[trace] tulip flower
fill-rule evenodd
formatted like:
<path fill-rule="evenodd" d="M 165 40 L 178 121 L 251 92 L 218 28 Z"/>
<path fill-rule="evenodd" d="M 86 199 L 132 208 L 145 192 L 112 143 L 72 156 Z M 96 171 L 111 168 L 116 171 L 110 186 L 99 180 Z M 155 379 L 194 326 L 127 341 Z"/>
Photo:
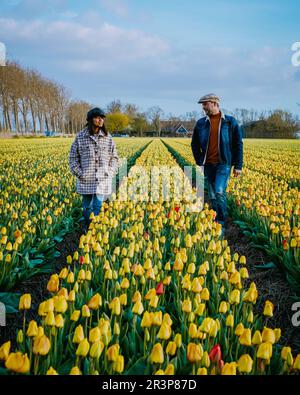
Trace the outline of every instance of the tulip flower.
<path fill-rule="evenodd" d="M 225 363 L 221 370 L 221 375 L 236 375 L 236 366 L 237 366 L 236 362 L 233 362 L 229 363 Z"/>
<path fill-rule="evenodd" d="M 255 332 L 252 339 L 252 344 L 254 345 L 258 345 L 262 343 L 262 337 L 260 331 L 256 330 L 258 331 L 255 331 Z"/>
<path fill-rule="evenodd" d="M 141 323 L 141 327 L 143 328 L 147 328 L 151 327 L 152 323 L 151 315 L 150 315 L 148 311 L 145 311 L 143 315 L 143 317 Z"/>
<path fill-rule="evenodd" d="M 300 354 L 298 354 L 295 359 L 293 366 L 293 369 L 299 371 L 300 371 Z"/>
<path fill-rule="evenodd" d="M 152 363 L 156 363 L 160 364 L 164 362 L 164 354 L 162 346 L 160 343 L 156 343 L 153 347 L 151 352 L 150 355 L 150 360 Z"/>
<path fill-rule="evenodd" d="M 80 367 L 74 366 L 71 370 L 69 374 L 72 375 L 82 375 L 82 373 L 79 368 Z"/>
<path fill-rule="evenodd" d="M 32 337 L 37 336 L 38 332 L 38 327 L 36 322 L 37 321 L 31 320 L 28 326 L 28 328 L 26 334 L 28 337 Z"/>
<path fill-rule="evenodd" d="M 78 325 L 75 330 L 74 333 L 72 342 L 75 343 L 79 344 L 82 340 L 83 342 L 84 337 L 84 333 L 82 325 Z"/>
<path fill-rule="evenodd" d="M 104 347 L 104 343 L 102 341 L 98 340 L 93 343 L 90 349 L 89 356 L 90 354 L 91 358 L 99 359 L 105 346 Z"/>
<path fill-rule="evenodd" d="M 274 306 L 273 303 L 267 300 L 265 303 L 263 314 L 267 317 L 272 317 L 273 315 Z"/>
<path fill-rule="evenodd" d="M 222 361 L 222 355 L 221 348 L 219 344 L 216 344 L 211 350 L 209 354 L 209 359 L 210 357 L 211 362 L 216 363 L 218 363 L 221 359 Z"/>
<path fill-rule="evenodd" d="M 98 310 L 102 305 L 102 298 L 100 294 L 98 293 L 92 297 L 88 303 L 88 305 L 89 309 L 94 310 Z"/>
<path fill-rule="evenodd" d="M 249 354 L 245 354 L 241 356 L 238 361 L 238 368 L 239 372 L 244 373 L 250 373 L 252 370 L 253 365 L 253 361 Z"/>
<path fill-rule="evenodd" d="M 187 358 L 189 362 L 193 362 L 192 363 L 201 361 L 201 360 L 203 356 L 203 350 L 201 344 L 189 343 L 187 349 Z"/>
<path fill-rule="evenodd" d="M 49 338 L 46 336 L 44 335 L 40 337 L 36 337 L 34 340 L 33 349 L 33 353 L 37 355 L 46 355 L 48 354 L 51 347 L 51 344 Z"/>
<path fill-rule="evenodd" d="M 270 328 L 264 327 L 262 334 L 262 340 L 263 342 L 267 342 L 273 344 L 275 343 L 275 331 Z"/>
<path fill-rule="evenodd" d="M 49 281 L 47 285 L 47 290 L 52 293 L 54 293 L 58 291 L 59 287 L 59 276 L 56 274 L 55 274 L 51 276 Z"/>
<path fill-rule="evenodd" d="M 261 343 L 257 351 L 257 358 L 263 359 L 265 360 L 269 360 L 272 356 L 272 344 L 267 342 L 265 343 Z"/>
<path fill-rule="evenodd" d="M 163 283 L 161 282 L 157 285 L 156 290 L 156 295 L 161 295 L 165 292 L 164 291 Z"/>
<path fill-rule="evenodd" d="M 19 310 L 26 310 L 30 309 L 31 305 L 31 295 L 29 294 L 24 294 L 20 297 L 19 306 Z"/>
<path fill-rule="evenodd" d="M 90 345 L 87 339 L 85 337 L 79 344 L 77 348 L 76 353 L 77 356 L 86 357 L 87 353 L 88 354 L 90 347 Z"/>
<path fill-rule="evenodd" d="M 207 375 L 208 373 L 206 368 L 204 367 L 202 368 L 198 368 L 197 373 L 197 375 Z"/>
<path fill-rule="evenodd" d="M 117 360 L 113 362 L 112 367 L 113 371 L 117 372 L 118 373 L 122 373 L 124 369 L 124 357 L 122 355 L 118 355 L 116 359 Z"/>
<path fill-rule="evenodd" d="M 134 305 L 132 309 L 132 312 L 136 314 L 141 315 L 143 313 L 144 309 L 143 305 L 141 301 L 137 301 Z"/>
<path fill-rule="evenodd" d="M 109 362 L 110 361 L 116 362 L 117 360 L 118 355 L 119 357 L 119 352 L 120 348 L 119 344 L 115 344 L 111 346 L 110 346 L 107 350 L 106 354 L 108 358 Z"/>
<path fill-rule="evenodd" d="M 157 335 L 158 338 L 164 340 L 168 340 L 170 337 L 172 333 L 171 327 L 168 325 L 164 323 L 162 323 L 162 324 Z"/>
<path fill-rule="evenodd" d="M 175 342 L 176 341 L 170 341 L 167 346 L 166 351 L 167 354 L 171 356 L 174 356 L 176 354 L 177 346 Z"/>
<path fill-rule="evenodd" d="M 90 329 L 89 334 L 89 342 L 92 343 L 93 343 L 100 340 L 101 335 L 99 327 L 94 327 L 96 328 Z"/>
<path fill-rule="evenodd" d="M 247 328 L 246 328 L 240 336 L 239 339 L 240 344 L 246 346 L 251 346 L 251 329 Z"/>
<path fill-rule="evenodd" d="M 30 362 L 28 357 L 27 354 L 24 355 L 19 352 L 15 352 L 17 353 L 10 353 L 6 360 L 5 365 L 7 369 L 17 373 L 21 373 L 24 374 L 29 372 L 30 368 Z"/>
<path fill-rule="evenodd" d="M 57 371 L 52 367 L 51 367 L 47 370 L 46 375 L 58 375 Z"/>
<path fill-rule="evenodd" d="M 9 341 L 5 343 L 0 347 L 0 360 L 2 360 L 6 361 L 9 355 L 11 344 L 11 342 Z"/>

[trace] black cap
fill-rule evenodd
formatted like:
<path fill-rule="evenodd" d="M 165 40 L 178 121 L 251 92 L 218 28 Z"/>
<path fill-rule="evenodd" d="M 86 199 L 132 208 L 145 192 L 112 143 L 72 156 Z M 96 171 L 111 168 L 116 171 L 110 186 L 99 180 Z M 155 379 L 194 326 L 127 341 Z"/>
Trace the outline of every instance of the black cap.
<path fill-rule="evenodd" d="M 105 117 L 106 116 L 104 112 L 104 111 L 97 107 L 94 108 L 89 111 L 88 110 L 87 117 L 87 121 L 88 121 L 93 118 L 98 116 L 103 117 Z"/>

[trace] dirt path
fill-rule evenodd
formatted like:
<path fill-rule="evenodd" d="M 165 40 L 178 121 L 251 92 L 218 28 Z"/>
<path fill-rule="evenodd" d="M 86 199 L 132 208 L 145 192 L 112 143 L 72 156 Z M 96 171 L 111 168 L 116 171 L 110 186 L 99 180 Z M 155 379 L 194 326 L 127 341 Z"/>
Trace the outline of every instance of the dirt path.
<path fill-rule="evenodd" d="M 300 353 L 300 327 L 293 327 L 291 319 L 293 314 L 291 307 L 295 300 L 293 298 L 295 295 L 289 286 L 288 282 L 285 280 L 284 275 L 278 268 L 267 269 L 257 268 L 256 265 L 263 265 L 270 261 L 263 252 L 252 247 L 249 240 L 238 226 L 234 224 L 233 219 L 229 217 L 226 225 L 225 236 L 232 251 L 246 256 L 249 275 L 248 283 L 255 282 L 259 295 L 258 301 L 254 310 L 262 314 L 265 300 L 270 300 L 274 305 L 274 316 L 268 320 L 267 326 L 272 327 L 279 327 L 282 331 L 282 336 L 280 340 L 280 344 L 287 344 L 292 347 L 294 353 Z"/>
<path fill-rule="evenodd" d="M 21 294 L 30 293 L 32 298 L 32 302 L 31 309 L 26 312 L 26 318 L 27 322 L 38 319 L 38 315 L 37 313 L 39 304 L 44 300 L 50 296 L 50 295 L 46 288 L 51 274 L 43 274 L 45 275 L 36 276 L 24 282 L 11 291 L 13 292 L 17 292 Z M 83 234 L 83 227 L 80 226 L 71 233 L 66 234 L 63 241 L 57 244 L 56 248 L 61 254 L 56 260 L 51 273 L 59 273 L 62 268 L 66 266 L 66 259 L 68 255 L 73 256 L 74 252 L 78 248 L 80 236 Z M 22 328 L 23 314 L 17 313 L 15 314 L 11 314 L 7 316 L 6 325 L 5 327 L 0 327 L 0 345 L 6 341 L 11 340 L 13 346 L 15 344 L 17 331 Z"/>

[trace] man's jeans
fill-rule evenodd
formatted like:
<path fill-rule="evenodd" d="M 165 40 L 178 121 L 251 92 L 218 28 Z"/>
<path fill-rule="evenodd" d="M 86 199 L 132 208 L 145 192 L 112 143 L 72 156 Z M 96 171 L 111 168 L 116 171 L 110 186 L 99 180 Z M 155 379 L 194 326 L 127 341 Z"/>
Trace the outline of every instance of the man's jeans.
<path fill-rule="evenodd" d="M 217 215 L 216 220 L 224 226 L 227 214 L 227 204 L 226 189 L 228 180 L 230 176 L 231 169 L 231 165 L 219 164 L 208 164 L 204 166 L 205 186 L 206 191 L 207 195 L 205 200 L 208 200 L 210 204 L 212 209 L 216 211 Z"/>
<path fill-rule="evenodd" d="M 104 200 L 104 195 L 98 194 L 82 194 L 83 218 L 84 216 L 86 229 L 88 228 L 91 221 L 90 216 L 93 211 L 94 215 L 99 215 L 103 200 Z"/>

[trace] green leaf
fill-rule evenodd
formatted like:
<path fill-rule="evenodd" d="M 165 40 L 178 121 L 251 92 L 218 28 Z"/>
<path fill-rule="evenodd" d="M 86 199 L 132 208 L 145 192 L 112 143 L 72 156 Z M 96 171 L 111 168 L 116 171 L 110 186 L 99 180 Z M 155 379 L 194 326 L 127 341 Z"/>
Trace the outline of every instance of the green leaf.
<path fill-rule="evenodd" d="M 256 268 L 265 269 L 273 269 L 277 267 L 275 263 L 271 262 L 268 262 L 268 263 L 261 265 L 255 265 Z"/>
<path fill-rule="evenodd" d="M 145 357 L 143 357 L 139 359 L 131 366 L 132 367 L 123 374 L 128 375 L 141 375 L 150 374 L 150 372 L 148 372 L 150 367 L 147 362 Z"/>
<path fill-rule="evenodd" d="M 6 313 L 12 314 L 13 313 L 17 313 L 19 304 L 20 295 L 19 293 L 3 292 L 1 293 L 0 294 L 0 302 L 4 304 L 6 309 Z"/>

